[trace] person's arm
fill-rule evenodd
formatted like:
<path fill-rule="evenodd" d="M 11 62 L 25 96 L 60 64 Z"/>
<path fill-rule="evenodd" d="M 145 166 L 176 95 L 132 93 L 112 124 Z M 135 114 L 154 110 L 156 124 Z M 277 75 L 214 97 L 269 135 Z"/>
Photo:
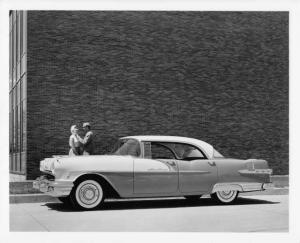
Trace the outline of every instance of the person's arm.
<path fill-rule="evenodd" d="M 90 143 L 90 142 L 92 139 L 92 134 L 93 133 L 89 132 L 85 135 L 84 139 L 80 138 L 79 136 L 77 137 L 80 142 L 85 145 L 89 143 Z"/>
<path fill-rule="evenodd" d="M 74 139 L 71 135 L 69 142 L 69 144 L 71 148 L 75 155 L 78 155 L 77 151 L 76 151 Z"/>
<path fill-rule="evenodd" d="M 79 142 L 83 144 L 84 139 L 83 139 L 77 134 L 75 134 L 76 138 L 80 141 Z"/>

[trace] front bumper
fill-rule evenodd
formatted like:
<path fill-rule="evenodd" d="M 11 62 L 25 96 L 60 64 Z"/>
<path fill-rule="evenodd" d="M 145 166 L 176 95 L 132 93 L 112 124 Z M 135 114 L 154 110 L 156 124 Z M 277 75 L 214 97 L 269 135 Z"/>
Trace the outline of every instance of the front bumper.
<path fill-rule="evenodd" d="M 67 196 L 70 194 L 73 187 L 74 186 L 72 181 L 54 180 L 50 180 L 43 176 L 39 177 L 33 182 L 33 188 L 37 189 L 46 194 L 55 197 L 62 197 Z"/>

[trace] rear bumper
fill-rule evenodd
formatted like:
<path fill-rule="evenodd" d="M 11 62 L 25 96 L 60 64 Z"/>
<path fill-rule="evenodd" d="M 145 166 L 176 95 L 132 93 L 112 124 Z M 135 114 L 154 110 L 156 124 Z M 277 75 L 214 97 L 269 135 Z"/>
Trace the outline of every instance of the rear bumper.
<path fill-rule="evenodd" d="M 262 191 L 267 189 L 271 189 L 274 188 L 273 183 L 260 183 L 252 182 L 248 183 L 242 182 L 235 182 L 231 183 L 217 183 L 213 188 L 212 193 L 216 192 L 217 191 L 225 191 L 236 190 L 240 192 L 241 192 Z"/>
<path fill-rule="evenodd" d="M 68 196 L 70 193 L 73 187 L 73 182 L 71 181 L 50 180 L 49 180 L 44 177 L 38 177 L 33 183 L 33 188 L 37 189 L 46 194 L 55 197 L 59 197 Z"/>
<path fill-rule="evenodd" d="M 264 183 L 262 186 L 262 188 L 263 190 L 274 189 L 274 187 L 275 187 L 273 183 Z"/>
<path fill-rule="evenodd" d="M 240 184 L 243 189 L 243 192 L 258 191 L 266 190 L 269 189 L 273 189 L 274 187 L 273 183 L 267 182 L 269 183 L 242 183 Z"/>

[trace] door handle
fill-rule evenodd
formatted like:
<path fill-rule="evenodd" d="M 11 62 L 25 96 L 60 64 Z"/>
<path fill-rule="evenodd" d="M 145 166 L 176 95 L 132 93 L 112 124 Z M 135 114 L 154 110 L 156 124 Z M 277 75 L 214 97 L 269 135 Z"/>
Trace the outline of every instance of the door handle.
<path fill-rule="evenodd" d="M 211 166 L 216 166 L 216 163 L 213 161 L 208 161 L 208 164 Z"/>

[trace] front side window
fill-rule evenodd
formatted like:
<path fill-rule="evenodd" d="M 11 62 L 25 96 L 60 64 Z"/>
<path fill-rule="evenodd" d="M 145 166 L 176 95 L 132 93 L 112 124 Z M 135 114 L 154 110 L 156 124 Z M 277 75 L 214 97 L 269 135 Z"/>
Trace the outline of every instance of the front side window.
<path fill-rule="evenodd" d="M 136 157 L 139 157 L 140 155 L 140 146 L 138 141 L 134 139 L 120 139 L 115 145 L 112 151 L 111 150 L 111 154 L 116 155 L 128 155 Z"/>
<path fill-rule="evenodd" d="M 176 159 L 175 155 L 170 148 L 169 148 L 163 144 L 159 143 L 151 143 L 151 155 L 152 159 Z"/>
<path fill-rule="evenodd" d="M 169 159 L 186 160 L 191 161 L 189 160 L 206 159 L 206 157 L 202 151 L 196 147 L 192 145 L 182 143 L 162 142 L 144 142 L 144 144 L 145 158 L 160 159 Z"/>

